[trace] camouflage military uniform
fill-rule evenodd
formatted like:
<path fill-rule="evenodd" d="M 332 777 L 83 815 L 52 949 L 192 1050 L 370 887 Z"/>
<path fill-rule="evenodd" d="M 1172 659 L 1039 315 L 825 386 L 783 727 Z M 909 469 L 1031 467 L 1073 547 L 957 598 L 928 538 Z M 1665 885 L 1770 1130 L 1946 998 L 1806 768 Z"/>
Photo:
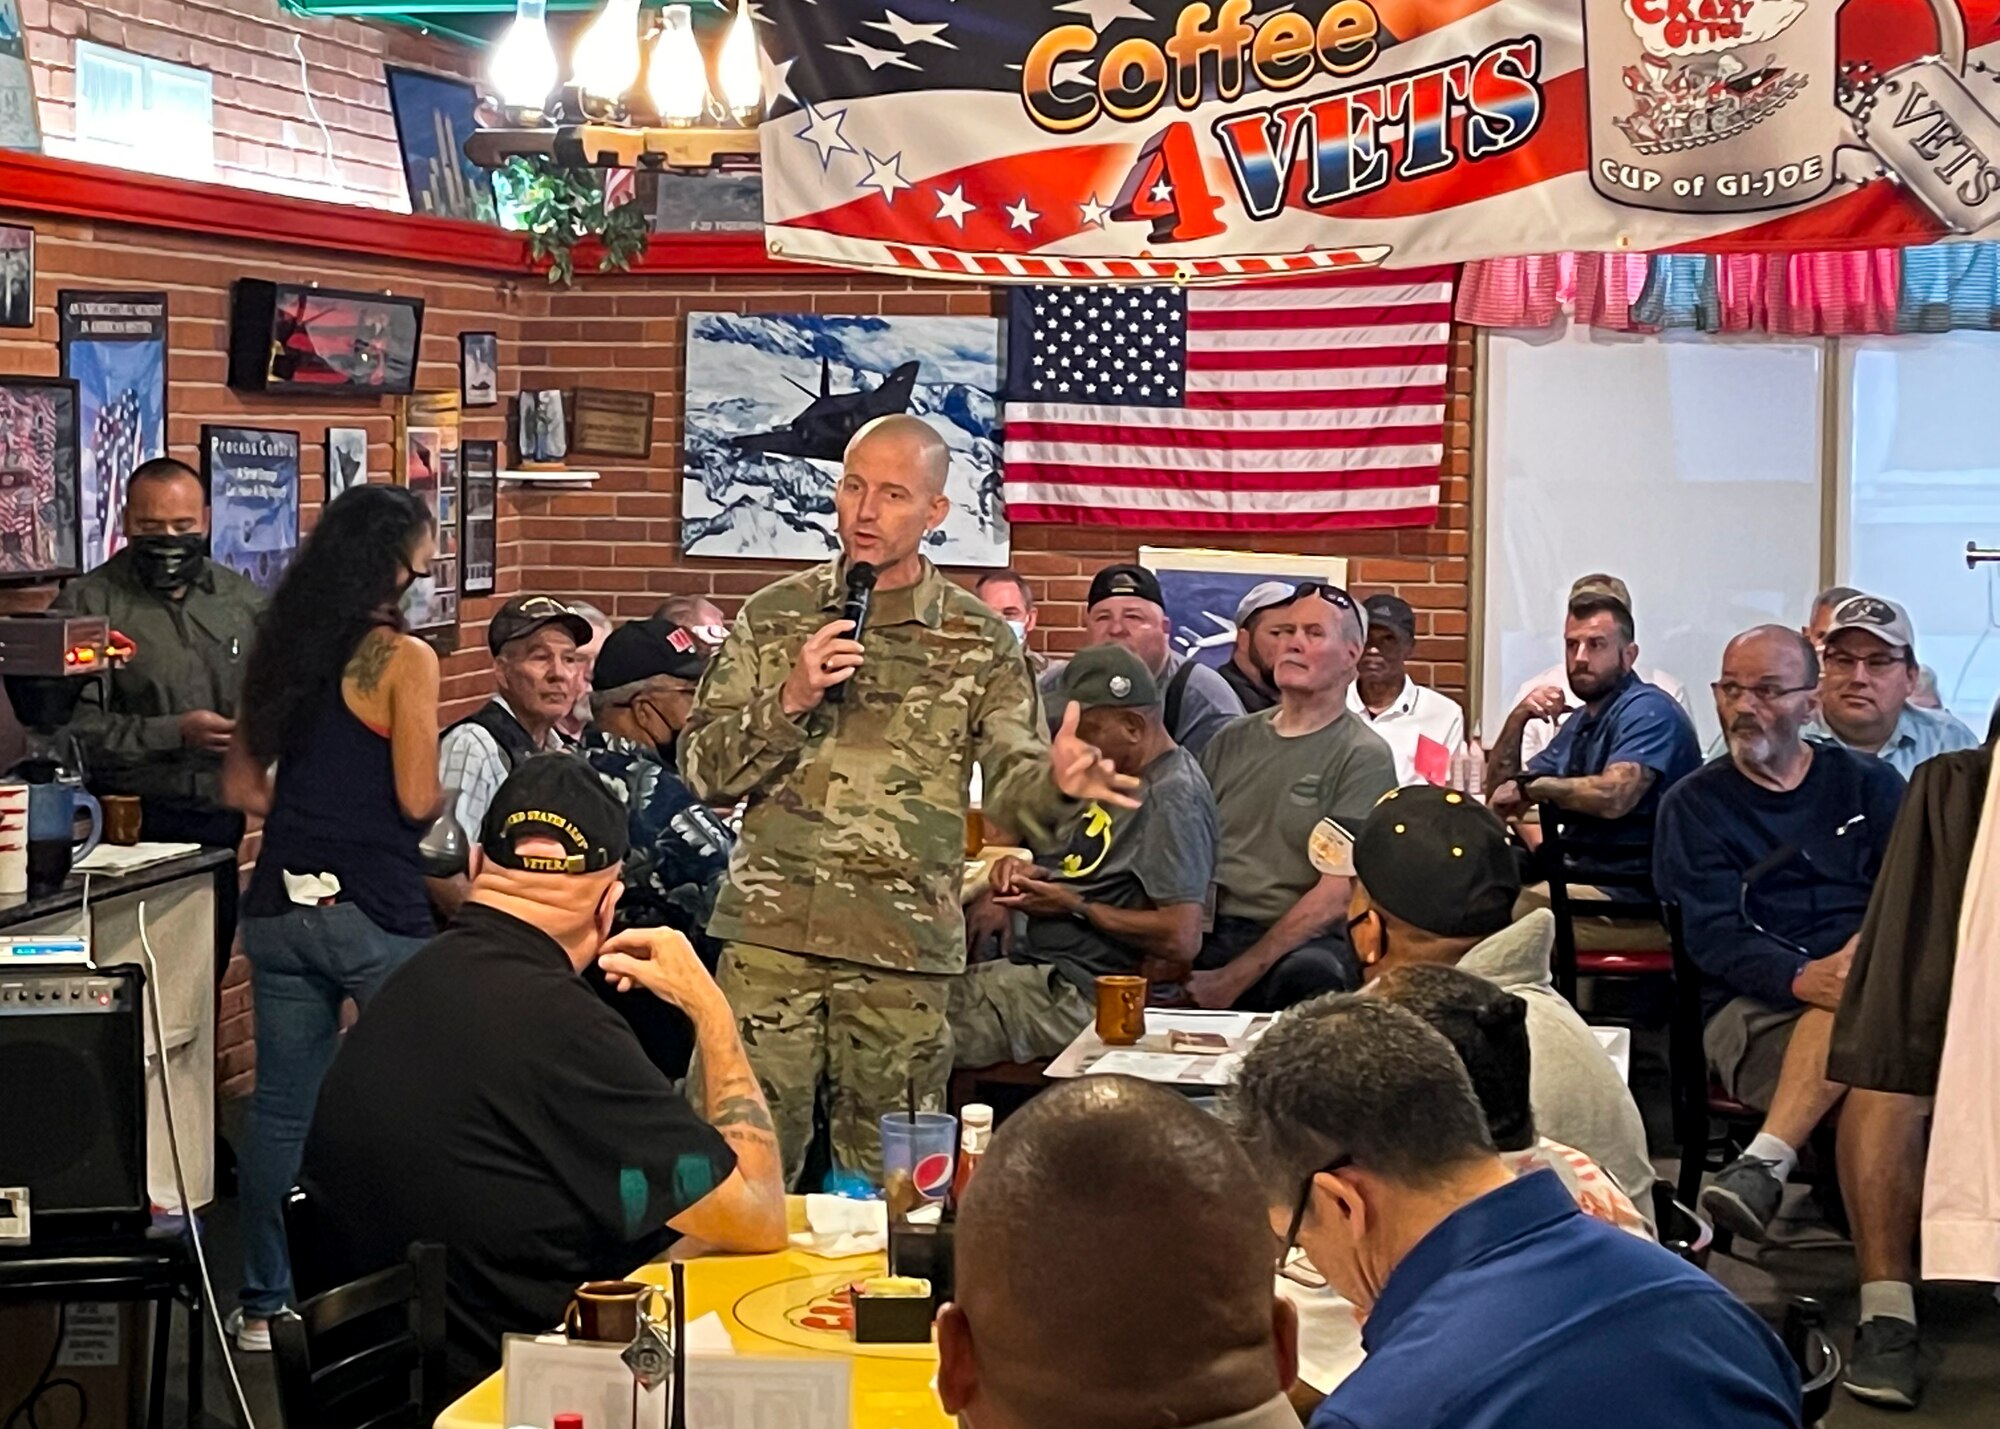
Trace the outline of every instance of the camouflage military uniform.
<path fill-rule="evenodd" d="M 867 655 L 842 704 L 825 703 L 797 721 L 784 714 L 779 693 L 807 637 L 838 616 L 844 585 L 835 562 L 778 581 L 750 598 L 703 679 L 691 721 L 679 740 L 679 767 L 697 795 L 714 805 L 746 800 L 742 834 L 709 929 L 726 941 L 718 976 L 774 1113 L 791 1182 L 811 1140 L 815 1099 L 823 1085 L 838 1164 L 879 1173 L 878 1115 L 901 1107 L 911 1078 L 924 1107 L 941 1107 L 952 1060 L 946 1014 L 948 979 L 966 963 L 960 893 L 969 776 L 975 761 L 984 769 L 983 801 L 997 821 L 1038 843 L 1054 843 L 1079 807 L 1053 785 L 1024 659 L 1005 623 L 926 563 L 915 586 L 876 592 L 865 638 Z"/>

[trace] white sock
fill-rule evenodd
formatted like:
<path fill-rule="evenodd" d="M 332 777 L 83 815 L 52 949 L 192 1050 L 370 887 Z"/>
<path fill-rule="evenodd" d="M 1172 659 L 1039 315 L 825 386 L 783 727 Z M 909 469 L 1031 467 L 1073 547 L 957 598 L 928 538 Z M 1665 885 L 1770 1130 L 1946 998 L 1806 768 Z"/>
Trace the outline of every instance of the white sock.
<path fill-rule="evenodd" d="M 1767 1132 L 1759 1132 L 1745 1149 L 1744 1155 L 1772 1162 L 1771 1173 L 1781 1182 L 1785 1181 L 1797 1164 L 1798 1156 L 1796 1150 L 1780 1139 Z"/>
<path fill-rule="evenodd" d="M 1916 1324 L 1913 1286 L 1907 1282 L 1886 1281 L 1864 1282 L 1860 1288 L 1860 1303 L 1859 1320 L 1864 1323 L 1871 1319 L 1892 1318 L 1911 1324 Z"/>

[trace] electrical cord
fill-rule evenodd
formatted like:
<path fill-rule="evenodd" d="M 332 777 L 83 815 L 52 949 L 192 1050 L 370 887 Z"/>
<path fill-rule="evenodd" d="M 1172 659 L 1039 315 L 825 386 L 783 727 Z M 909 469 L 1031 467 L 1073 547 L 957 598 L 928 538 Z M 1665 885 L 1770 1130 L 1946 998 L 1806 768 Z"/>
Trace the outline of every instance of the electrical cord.
<path fill-rule="evenodd" d="M 177 1193 L 186 1233 L 194 1251 L 208 1314 L 208 1323 L 213 1327 L 237 1406 L 242 1429 L 256 1429 L 223 1322 L 198 1223 L 187 1188 L 174 1111 L 158 970 L 146 927 L 146 903 L 142 900 L 138 908 L 138 936 L 146 967 L 146 1001 L 151 1019 L 159 1062 L 163 1106 Z M 190 1334 L 201 1332 L 201 1326 L 191 1323 Z M 0 1429 L 13 1429 L 11 1420 Z"/>

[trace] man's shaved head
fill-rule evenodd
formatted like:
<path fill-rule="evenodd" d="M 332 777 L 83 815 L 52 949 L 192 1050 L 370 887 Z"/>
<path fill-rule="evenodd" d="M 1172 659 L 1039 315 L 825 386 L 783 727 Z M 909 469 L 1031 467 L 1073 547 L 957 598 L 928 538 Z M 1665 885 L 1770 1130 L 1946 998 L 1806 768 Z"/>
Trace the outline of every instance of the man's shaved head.
<path fill-rule="evenodd" d="M 927 422 L 905 413 L 875 419 L 860 429 L 845 449 L 842 475 L 834 493 L 836 522 L 841 545 L 848 560 L 876 566 L 884 590 L 914 583 L 922 571 L 918 553 L 927 535 L 943 523 L 952 508 L 944 493 L 951 452 L 940 433 Z"/>
<path fill-rule="evenodd" d="M 956 1300 L 939 1326 L 945 1407 L 976 1429 L 1120 1429 L 1203 1422 L 1252 1410 L 1285 1390 L 1295 1371 L 1294 1321 L 1272 1287 L 1273 1237 L 1250 1165 L 1222 1122 L 1171 1091 L 1133 1079 L 1099 1075 L 1044 1091 L 999 1129 L 967 1192 L 956 1226 Z"/>
<path fill-rule="evenodd" d="M 950 458 L 950 447 L 933 426 L 921 418 L 907 414 L 893 414 L 872 420 L 859 429 L 846 448 L 843 463 L 851 467 L 865 450 L 881 447 L 884 455 L 897 462 L 913 474 L 921 474 L 929 483 L 929 495 L 940 495 L 944 493 Z"/>

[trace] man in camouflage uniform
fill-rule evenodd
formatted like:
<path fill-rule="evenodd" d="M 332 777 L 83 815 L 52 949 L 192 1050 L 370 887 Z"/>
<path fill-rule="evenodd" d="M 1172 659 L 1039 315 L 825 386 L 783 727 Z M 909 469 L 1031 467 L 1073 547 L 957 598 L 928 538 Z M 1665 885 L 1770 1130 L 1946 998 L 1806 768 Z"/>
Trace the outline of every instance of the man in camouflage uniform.
<path fill-rule="evenodd" d="M 790 1185 L 802 1167 L 823 1088 L 836 1164 L 880 1175 L 879 1115 L 902 1107 L 909 1084 L 924 1108 L 941 1109 L 952 1060 L 946 1011 L 949 981 L 966 964 L 960 898 L 968 783 L 974 762 L 983 767 L 985 809 L 1035 843 L 1052 843 L 1088 799 L 1130 807 L 1135 786 L 1076 735 L 1073 709 L 1049 748 L 1035 724 L 1027 668 L 1013 634 L 985 605 L 944 578 L 918 551 L 925 535 L 945 520 L 948 447 L 922 419 L 894 415 L 866 425 L 848 447 L 834 501 L 844 557 L 778 581 L 750 597 L 704 678 L 678 750 L 681 769 L 697 796 L 717 806 L 746 801 L 743 830 L 709 930 L 726 941 L 717 972 L 776 1120 Z M 873 564 L 879 575 L 862 644 L 840 618 L 848 562 Z M 825 703 L 826 691 L 845 683 L 842 703 Z"/>
<path fill-rule="evenodd" d="M 614 930 L 668 926 L 687 935 L 706 968 L 715 971 L 720 944 L 706 932 L 734 839 L 726 825 L 693 795 L 672 765 L 674 745 L 689 716 L 696 685 L 708 663 L 708 649 L 690 630 L 657 618 L 625 624 L 605 637 L 592 674 L 591 721 L 579 749 L 627 810 L 629 843 Z M 593 967 L 585 976 L 630 1024 L 652 1061 L 674 1080 L 686 1075 L 694 1044 L 692 1025 L 678 1009 L 659 999 L 638 999 L 616 993 Z"/>

